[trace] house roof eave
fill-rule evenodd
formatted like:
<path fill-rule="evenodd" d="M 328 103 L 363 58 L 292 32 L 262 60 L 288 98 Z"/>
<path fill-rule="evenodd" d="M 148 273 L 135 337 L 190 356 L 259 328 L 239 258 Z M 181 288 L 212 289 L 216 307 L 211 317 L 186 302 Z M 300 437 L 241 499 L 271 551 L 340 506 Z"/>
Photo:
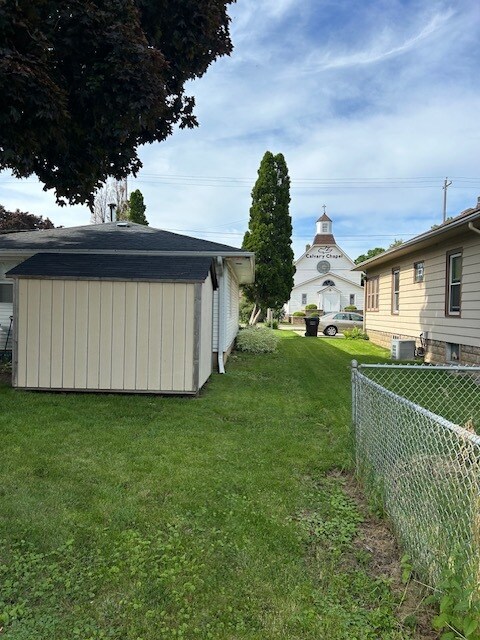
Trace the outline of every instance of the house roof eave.
<path fill-rule="evenodd" d="M 436 228 L 414 237 L 398 246 L 388 250 L 355 266 L 351 271 L 364 271 L 373 266 L 375 267 L 408 254 L 413 251 L 429 247 L 437 243 L 441 240 L 453 237 L 462 231 L 468 230 L 468 223 L 480 220 L 480 209 L 476 209 L 468 214 L 461 214 L 451 221 Z"/>

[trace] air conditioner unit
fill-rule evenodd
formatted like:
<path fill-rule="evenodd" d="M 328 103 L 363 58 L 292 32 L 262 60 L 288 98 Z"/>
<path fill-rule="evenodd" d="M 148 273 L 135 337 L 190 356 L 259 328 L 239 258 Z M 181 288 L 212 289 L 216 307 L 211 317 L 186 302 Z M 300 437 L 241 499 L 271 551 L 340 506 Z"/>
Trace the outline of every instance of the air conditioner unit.
<path fill-rule="evenodd" d="M 415 340 L 396 339 L 392 339 L 391 348 L 391 358 L 394 360 L 413 360 L 415 355 Z"/>

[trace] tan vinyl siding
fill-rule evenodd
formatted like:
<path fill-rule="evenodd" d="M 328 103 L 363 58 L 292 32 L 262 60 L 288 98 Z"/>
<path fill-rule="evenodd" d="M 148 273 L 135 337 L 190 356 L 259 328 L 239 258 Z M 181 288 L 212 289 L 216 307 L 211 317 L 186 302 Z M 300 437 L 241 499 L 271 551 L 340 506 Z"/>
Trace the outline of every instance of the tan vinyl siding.
<path fill-rule="evenodd" d="M 17 387 L 43 388 L 153 392 L 196 392 L 193 384 L 194 284 L 178 283 L 161 283 L 19 279 L 19 290 L 17 369 Z"/>
<path fill-rule="evenodd" d="M 413 252 L 408 258 L 404 257 L 392 264 L 369 270 L 368 277 L 379 275 L 379 311 L 375 313 L 366 313 L 366 329 L 407 336 L 418 337 L 421 332 L 428 332 L 428 337 L 433 340 L 452 342 L 476 347 L 480 346 L 480 239 L 472 233 L 462 235 L 448 243 L 439 244 L 427 251 Z M 446 316 L 445 312 L 447 251 L 458 248 L 463 249 L 463 268 L 461 288 L 461 316 Z M 392 266 L 400 267 L 399 314 L 391 314 Z M 414 263 L 423 259 L 425 271 L 424 282 L 414 283 Z"/>

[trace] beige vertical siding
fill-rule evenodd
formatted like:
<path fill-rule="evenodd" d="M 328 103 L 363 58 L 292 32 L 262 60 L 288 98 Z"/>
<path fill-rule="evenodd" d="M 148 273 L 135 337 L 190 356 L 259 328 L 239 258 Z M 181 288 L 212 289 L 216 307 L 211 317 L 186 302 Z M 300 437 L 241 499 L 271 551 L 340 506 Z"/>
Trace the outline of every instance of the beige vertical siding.
<path fill-rule="evenodd" d="M 17 342 L 18 342 L 16 359 L 17 361 L 17 367 L 16 378 L 18 386 L 25 387 L 26 383 L 27 357 L 27 345 L 28 323 L 28 281 L 19 281 L 18 288 L 18 320 L 16 317 L 17 325 Z"/>
<path fill-rule="evenodd" d="M 208 278 L 202 285 L 201 304 L 200 337 L 199 372 L 199 387 L 201 388 L 212 373 L 213 330 L 212 328 L 213 310 L 213 288 L 210 274 Z"/>
<path fill-rule="evenodd" d="M 26 386 L 38 386 L 39 363 L 40 311 L 40 293 L 41 281 L 30 281 L 28 287 L 28 312 L 27 341 L 28 347 L 26 351 Z"/>
<path fill-rule="evenodd" d="M 149 388 L 148 372 L 149 370 L 149 344 L 150 322 L 151 309 L 150 306 L 150 285 L 147 283 L 138 283 L 137 307 L 136 311 L 137 315 L 137 336 L 136 359 L 135 365 L 136 371 L 135 379 L 136 389 L 140 390 Z"/>
<path fill-rule="evenodd" d="M 153 392 L 194 392 L 193 354 L 194 350 L 194 284 L 176 283 L 156 283 L 19 279 L 17 370 L 17 387 L 40 388 Z"/>
<path fill-rule="evenodd" d="M 366 312 L 366 329 L 405 336 L 418 337 L 421 332 L 428 332 L 428 339 L 462 344 L 476 347 L 480 346 L 480 239 L 474 233 L 467 233 L 448 243 L 439 244 L 428 250 L 412 253 L 408 258 L 404 257 L 387 265 L 368 271 L 368 277 L 379 275 L 379 312 Z M 448 250 L 463 248 L 463 265 L 461 299 L 461 317 L 445 315 L 446 254 Z M 392 268 L 400 268 L 399 314 L 391 314 Z M 414 262 L 424 260 L 424 283 L 414 283 Z"/>
<path fill-rule="evenodd" d="M 101 315 L 101 293 L 102 295 L 101 283 L 92 281 L 88 283 L 88 317 L 87 324 L 88 328 L 87 351 L 88 356 L 87 361 L 87 383 L 91 389 L 98 389 L 100 386 L 99 382 L 100 378 L 100 337 Z"/>
<path fill-rule="evenodd" d="M 50 359 L 49 362 L 42 362 L 42 367 L 50 366 L 50 384 L 53 389 L 61 389 L 63 386 L 63 346 L 64 324 L 64 281 L 53 280 L 52 283 L 52 302 L 51 339 Z M 20 290 L 19 298 L 20 304 L 18 315 L 18 321 L 21 326 L 24 322 L 24 316 L 23 303 L 28 301 L 28 296 L 27 292 L 22 293 L 22 287 L 28 287 L 28 280 L 19 280 Z M 19 353 L 26 348 L 27 339 L 26 335 L 18 337 L 18 347 Z M 21 384 L 19 381 L 19 386 L 25 386 L 25 383 Z M 19 371 L 23 370 L 19 365 Z"/>

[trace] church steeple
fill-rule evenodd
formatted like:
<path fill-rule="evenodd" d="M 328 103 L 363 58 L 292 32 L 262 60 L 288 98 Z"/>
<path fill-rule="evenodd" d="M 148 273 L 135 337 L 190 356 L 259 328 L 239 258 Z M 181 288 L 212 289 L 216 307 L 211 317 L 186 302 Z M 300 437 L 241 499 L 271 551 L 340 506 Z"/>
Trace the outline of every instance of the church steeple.
<path fill-rule="evenodd" d="M 324 212 L 322 216 L 317 219 L 316 226 L 316 233 L 315 237 L 313 241 L 313 245 L 327 245 L 336 244 L 333 234 L 333 223 L 326 213 L 326 205 L 323 205 Z"/>

